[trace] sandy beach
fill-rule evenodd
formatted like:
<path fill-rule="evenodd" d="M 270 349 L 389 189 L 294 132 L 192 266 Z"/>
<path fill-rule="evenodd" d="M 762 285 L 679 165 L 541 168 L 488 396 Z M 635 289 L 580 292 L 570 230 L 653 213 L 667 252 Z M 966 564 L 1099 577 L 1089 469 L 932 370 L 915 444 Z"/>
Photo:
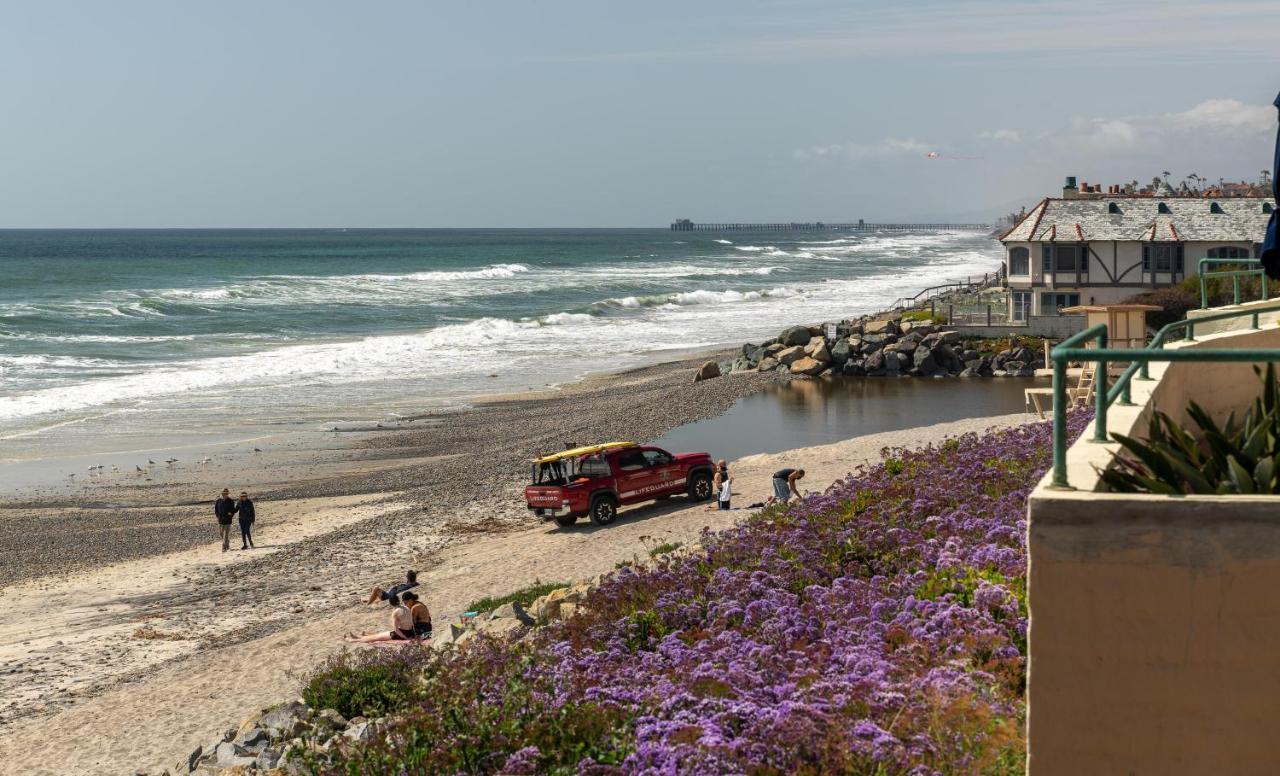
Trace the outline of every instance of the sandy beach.
<path fill-rule="evenodd" d="M 0 760 L 10 772 L 55 774 L 157 772 L 259 707 L 296 696 L 300 675 L 342 646 L 341 633 L 381 626 L 386 612 L 358 604 L 372 582 L 396 580 L 406 567 L 418 567 L 436 622 L 455 621 L 469 601 L 541 581 L 571 581 L 610 571 L 620 561 L 644 557 L 656 543 L 694 541 L 702 531 L 726 526 L 750 513 L 743 509 L 719 513 L 680 500 L 625 509 L 618 523 L 603 529 L 585 523 L 568 530 L 530 522 L 520 498 L 529 450 L 559 447 L 562 441 L 619 437 L 651 438 L 672 425 L 713 416 L 759 386 L 750 379 L 731 378 L 691 384 L 687 362 L 594 377 L 549 395 L 502 398 L 419 430 L 366 436 L 355 442 L 344 474 L 284 481 L 289 465 L 269 471 L 279 482 L 260 487 L 258 550 L 218 552 L 206 503 L 159 505 L 186 490 L 173 484 L 151 489 L 125 486 L 109 497 L 151 502 L 107 511 L 107 519 L 55 503 L 6 507 L 0 520 L 24 522 L 25 539 L 6 530 L 7 555 L 24 559 L 0 593 L 0 687 L 7 702 L 0 714 Z M 806 489 L 821 490 L 862 462 L 876 460 L 883 446 L 927 444 L 951 435 L 1024 421 L 1012 414 L 859 437 L 838 443 L 740 459 L 732 464 L 737 505 L 765 499 L 770 473 L 785 464 L 807 468 Z M 211 495 L 219 476 L 231 479 L 236 473 L 202 472 L 196 486 Z M 62 563 L 75 547 L 86 551 L 76 564 Z M 21 545 L 50 548 L 44 555 L 19 552 Z M 133 546 L 111 561 L 111 549 L 120 542 Z M 318 460 L 317 471 L 335 462 Z"/>

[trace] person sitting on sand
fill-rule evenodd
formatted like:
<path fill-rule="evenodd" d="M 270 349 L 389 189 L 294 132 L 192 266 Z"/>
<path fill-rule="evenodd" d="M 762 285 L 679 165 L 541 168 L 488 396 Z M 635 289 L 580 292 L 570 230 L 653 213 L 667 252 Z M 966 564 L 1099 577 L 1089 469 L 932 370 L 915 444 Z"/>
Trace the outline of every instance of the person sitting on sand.
<path fill-rule="evenodd" d="M 774 495 L 776 502 L 787 503 L 793 494 L 798 500 L 801 496 L 795 484 L 806 475 L 804 469 L 784 468 L 774 473 L 772 480 Z"/>
<path fill-rule="evenodd" d="M 369 597 L 365 603 L 372 604 L 380 600 L 387 601 L 394 596 L 398 596 L 418 585 L 416 578 L 416 571 L 409 569 L 406 573 L 406 582 L 400 583 L 385 589 L 379 586 L 374 586 Z"/>
<path fill-rule="evenodd" d="M 426 605 L 419 600 L 417 594 L 407 591 L 402 595 L 402 599 L 413 615 L 414 623 L 414 633 L 418 639 L 430 639 L 432 635 L 432 623 L 430 613 Z"/>
<path fill-rule="evenodd" d="M 373 643 L 391 641 L 410 641 L 416 638 L 414 627 L 413 615 L 407 606 L 402 604 L 397 594 L 390 594 L 387 600 L 392 608 L 389 631 L 372 633 L 362 633 L 358 635 L 351 633 L 347 634 L 345 640 L 349 642 L 362 643 Z"/>

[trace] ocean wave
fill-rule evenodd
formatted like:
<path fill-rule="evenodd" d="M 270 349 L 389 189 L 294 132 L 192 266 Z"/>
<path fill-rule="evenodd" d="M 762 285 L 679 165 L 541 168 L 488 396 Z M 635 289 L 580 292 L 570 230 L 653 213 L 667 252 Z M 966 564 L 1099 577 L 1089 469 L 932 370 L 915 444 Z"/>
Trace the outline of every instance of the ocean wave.
<path fill-rule="evenodd" d="M 710 305 L 719 305 L 760 300 L 797 297 L 803 295 L 800 290 L 787 287 L 778 287 L 773 289 L 751 290 L 747 291 L 727 290 L 718 291 L 701 289 L 685 292 L 677 292 L 645 296 L 631 296 L 607 299 L 597 303 L 597 307 L 631 309 L 672 305 L 677 306 Z"/>
<path fill-rule="evenodd" d="M 732 241 L 725 239 L 715 239 L 714 242 L 727 245 L 733 245 Z"/>

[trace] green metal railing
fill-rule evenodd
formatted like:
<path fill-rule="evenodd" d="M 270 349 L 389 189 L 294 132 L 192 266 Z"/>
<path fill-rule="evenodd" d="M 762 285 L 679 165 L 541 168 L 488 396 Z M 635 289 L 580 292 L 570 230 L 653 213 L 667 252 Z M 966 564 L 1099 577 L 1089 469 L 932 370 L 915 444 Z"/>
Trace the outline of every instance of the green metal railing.
<path fill-rule="evenodd" d="M 1051 487 L 1070 490 L 1066 464 L 1067 432 L 1066 417 L 1068 408 L 1066 380 L 1066 366 L 1069 361 L 1096 362 L 1098 366 L 1094 389 L 1095 410 L 1093 442 L 1108 442 L 1107 409 L 1118 400 L 1121 406 L 1132 405 L 1130 387 L 1132 379 L 1149 380 L 1148 366 L 1150 362 L 1280 362 L 1280 348 L 1217 348 L 1164 350 L 1164 343 L 1172 331 L 1185 330 L 1185 340 L 1194 341 L 1195 325 L 1251 315 L 1251 329 L 1259 329 L 1258 311 L 1231 311 L 1170 323 L 1159 330 L 1148 347 L 1139 349 L 1107 349 L 1107 325 L 1099 324 L 1084 330 L 1063 341 L 1050 352 L 1053 365 L 1053 463 Z M 1131 362 L 1112 387 L 1108 388 L 1107 365 L 1118 362 Z M 1094 342 L 1095 348 L 1082 347 L 1087 342 Z"/>
<path fill-rule="evenodd" d="M 1268 297 L 1268 280 L 1260 261 L 1255 259 L 1201 258 L 1198 267 L 1201 303 L 1201 309 L 1208 309 L 1207 279 L 1227 276 L 1232 279 L 1234 304 L 1241 304 L 1241 291 L 1240 278 L 1245 277 L 1251 277 L 1258 276 L 1261 280 L 1261 299 L 1265 301 Z M 1220 270 L 1205 270 L 1206 265 L 1254 265 L 1249 269 L 1224 271 Z"/>

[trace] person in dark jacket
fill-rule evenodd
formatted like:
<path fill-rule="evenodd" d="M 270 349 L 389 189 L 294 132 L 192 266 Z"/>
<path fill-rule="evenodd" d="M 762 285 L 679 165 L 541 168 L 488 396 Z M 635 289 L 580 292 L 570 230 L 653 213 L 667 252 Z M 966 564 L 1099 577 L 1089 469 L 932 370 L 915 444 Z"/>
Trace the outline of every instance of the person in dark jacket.
<path fill-rule="evenodd" d="M 247 492 L 242 492 L 237 503 L 238 520 L 242 539 L 242 550 L 254 547 L 251 531 L 256 515 L 253 501 L 248 497 Z"/>
<path fill-rule="evenodd" d="M 222 541 L 222 552 L 229 551 L 230 533 L 232 518 L 237 510 L 236 502 L 229 496 L 229 490 L 224 488 L 220 497 L 214 502 L 214 512 L 217 520 Z"/>

